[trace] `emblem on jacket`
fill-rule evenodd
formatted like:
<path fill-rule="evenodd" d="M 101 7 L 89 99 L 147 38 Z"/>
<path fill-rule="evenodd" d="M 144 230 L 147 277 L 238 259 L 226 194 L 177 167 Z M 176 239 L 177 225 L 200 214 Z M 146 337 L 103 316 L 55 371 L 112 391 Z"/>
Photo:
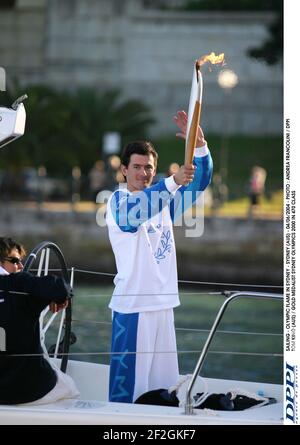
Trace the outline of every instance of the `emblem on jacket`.
<path fill-rule="evenodd" d="M 171 249 L 171 243 L 172 243 L 170 230 L 166 231 L 168 232 L 163 232 L 161 236 L 160 243 L 160 244 L 157 250 L 154 255 L 155 258 L 157 262 L 157 264 L 159 264 L 161 260 L 165 259 L 168 252 L 170 255 Z"/>

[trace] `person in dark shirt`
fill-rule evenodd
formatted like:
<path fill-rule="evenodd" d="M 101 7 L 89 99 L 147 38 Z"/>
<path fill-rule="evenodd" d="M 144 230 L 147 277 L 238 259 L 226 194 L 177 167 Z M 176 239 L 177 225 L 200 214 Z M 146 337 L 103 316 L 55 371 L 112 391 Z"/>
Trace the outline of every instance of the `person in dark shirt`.
<path fill-rule="evenodd" d="M 0 404 L 51 403 L 63 398 L 73 398 L 79 395 L 78 391 L 72 379 L 50 364 L 43 356 L 40 340 L 39 315 L 51 302 L 63 306 L 70 296 L 69 287 L 62 278 L 51 276 L 36 277 L 29 273 L 21 271 L 18 273 L 8 272 L 5 267 L 14 258 L 20 258 L 25 249 L 18 251 L 17 244 L 11 238 L 0 238 L 0 398 Z M 10 245 L 15 243 L 15 246 L 5 257 L 1 256 L 4 250 L 3 245 L 8 243 Z M 15 272 L 23 269 L 19 267 Z"/>
<path fill-rule="evenodd" d="M 12 273 L 16 273 L 22 271 L 23 269 L 22 259 L 26 256 L 26 252 L 23 246 L 11 238 L 5 237 L 0 237 L 0 275 L 6 275 Z"/>

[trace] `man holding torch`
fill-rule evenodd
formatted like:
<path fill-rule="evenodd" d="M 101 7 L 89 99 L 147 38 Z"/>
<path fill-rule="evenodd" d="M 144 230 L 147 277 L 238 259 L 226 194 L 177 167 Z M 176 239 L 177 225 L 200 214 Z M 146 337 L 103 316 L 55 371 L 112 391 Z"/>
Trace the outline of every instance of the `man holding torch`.
<path fill-rule="evenodd" d="M 195 142 L 196 147 L 192 162 L 182 165 L 175 174 L 151 186 L 157 167 L 158 154 L 151 143 L 146 141 L 135 141 L 126 146 L 123 153 L 121 169 L 127 183 L 127 187 L 115 191 L 107 203 L 106 221 L 108 226 L 109 236 L 117 265 L 117 274 L 114 280 L 115 289 L 109 306 L 113 312 L 112 340 L 110 374 L 109 401 L 133 403 L 141 394 L 151 390 L 167 387 L 177 383 L 179 375 L 173 312 L 173 308 L 179 305 L 176 255 L 172 224 L 194 201 L 210 182 L 212 173 L 212 160 L 202 131 L 197 122 Z M 185 138 L 188 122 L 185 111 L 179 111 L 173 119 L 181 131 L 176 135 Z M 190 195 L 189 200 L 184 197 Z"/>

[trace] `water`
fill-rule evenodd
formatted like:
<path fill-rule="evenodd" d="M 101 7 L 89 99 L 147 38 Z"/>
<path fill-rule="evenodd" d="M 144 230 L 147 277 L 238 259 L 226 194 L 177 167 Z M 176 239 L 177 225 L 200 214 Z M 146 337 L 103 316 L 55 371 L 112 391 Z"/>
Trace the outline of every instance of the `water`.
<path fill-rule="evenodd" d="M 275 383 L 282 383 L 282 370 L 283 336 L 283 316 L 282 303 L 278 301 L 262 299 L 248 300 L 243 299 L 232 303 L 227 310 L 210 347 L 201 375 L 213 378 L 225 378 L 237 380 L 245 380 Z M 73 302 L 73 316 L 72 331 L 76 334 L 77 342 L 70 347 L 71 359 L 109 364 L 110 339 L 111 331 L 111 314 L 108 305 L 112 291 L 112 286 L 80 286 L 75 289 L 75 296 Z M 199 357 L 200 353 L 219 308 L 224 300 L 224 296 L 196 294 L 196 290 L 184 289 L 180 292 L 181 306 L 175 309 L 175 322 L 180 370 L 181 374 L 192 373 Z M 54 341 L 55 328 L 48 340 L 48 344 Z"/>

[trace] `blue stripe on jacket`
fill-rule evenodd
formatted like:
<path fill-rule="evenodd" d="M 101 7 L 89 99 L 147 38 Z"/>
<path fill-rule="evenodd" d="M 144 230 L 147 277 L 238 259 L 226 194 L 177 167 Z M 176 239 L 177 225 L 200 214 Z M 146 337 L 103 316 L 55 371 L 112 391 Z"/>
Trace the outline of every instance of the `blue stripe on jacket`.
<path fill-rule="evenodd" d="M 160 181 L 156 184 L 139 192 L 130 194 L 127 190 L 119 190 L 114 193 L 111 202 L 111 210 L 114 218 L 119 227 L 122 231 L 134 233 L 138 230 L 139 226 L 157 214 L 167 205 L 170 207 L 171 218 L 173 222 L 189 208 L 190 208 L 197 199 L 200 193 L 204 191 L 211 181 L 213 167 L 213 163 L 210 154 L 203 157 L 194 157 L 193 163 L 196 167 L 194 179 L 188 186 L 181 186 L 174 195 L 167 190 L 164 179 Z"/>
<path fill-rule="evenodd" d="M 210 184 L 212 175 L 213 167 L 213 162 L 210 154 L 203 157 L 194 157 L 193 161 L 193 165 L 196 167 L 195 174 L 193 181 L 187 186 L 181 186 L 177 191 L 172 201 L 170 206 L 170 210 L 171 218 L 173 222 L 185 212 L 189 208 L 194 204 L 199 196 L 206 188 Z"/>

